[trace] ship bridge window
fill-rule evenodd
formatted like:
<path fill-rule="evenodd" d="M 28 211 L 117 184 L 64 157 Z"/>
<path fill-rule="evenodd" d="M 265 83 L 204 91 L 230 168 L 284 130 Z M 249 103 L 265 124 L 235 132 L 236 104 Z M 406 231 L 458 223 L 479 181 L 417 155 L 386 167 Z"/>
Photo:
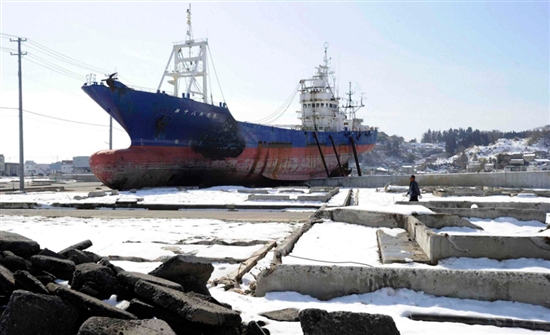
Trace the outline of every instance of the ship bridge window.
<path fill-rule="evenodd" d="M 316 107 L 319 107 L 319 103 L 316 103 Z"/>

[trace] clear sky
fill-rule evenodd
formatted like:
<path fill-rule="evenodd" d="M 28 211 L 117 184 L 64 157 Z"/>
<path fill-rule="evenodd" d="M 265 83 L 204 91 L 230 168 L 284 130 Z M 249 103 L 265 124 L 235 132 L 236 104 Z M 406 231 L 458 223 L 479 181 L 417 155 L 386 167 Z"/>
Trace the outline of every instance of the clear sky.
<path fill-rule="evenodd" d="M 244 3 L 192 2 L 194 38 L 208 37 L 214 63 L 227 104 L 236 119 L 244 121 L 258 120 L 279 108 L 291 94 L 299 80 L 310 77 L 323 58 L 323 43 L 329 42 L 329 52 L 342 94 L 351 80 L 353 90 L 365 96 L 365 107 L 357 114 L 368 124 L 390 134 L 399 134 L 407 139 L 418 138 L 428 129 L 445 129 L 471 126 L 483 130 L 525 130 L 550 123 L 550 7 L 548 1 L 532 2 L 405 1 L 401 2 L 250 2 Z M 187 2 L 17 2 L 1 1 L 1 33 L 29 38 L 22 49 L 30 55 L 23 58 L 23 109 L 49 116 L 102 125 L 98 126 L 75 124 L 25 113 L 25 158 L 42 163 L 88 155 L 108 147 L 108 115 L 79 89 L 90 71 L 51 58 L 32 41 L 79 61 L 110 72 L 117 72 L 129 84 L 156 89 L 169 56 L 172 42 L 185 39 Z M 18 45 L 2 37 L 0 107 L 17 107 L 17 57 L 8 53 Z M 18 119 L 16 110 L 0 109 L 0 151 L 8 161 L 18 161 Z M 298 97 L 278 124 L 297 124 L 296 112 L 299 106 Z M 114 148 L 129 147 L 129 139 L 117 124 L 114 134 Z M 74 72 L 70 77 L 40 66 L 44 60 Z M 214 101 L 222 100 L 213 75 Z M 104 78 L 104 73 L 98 71 L 98 79 Z"/>

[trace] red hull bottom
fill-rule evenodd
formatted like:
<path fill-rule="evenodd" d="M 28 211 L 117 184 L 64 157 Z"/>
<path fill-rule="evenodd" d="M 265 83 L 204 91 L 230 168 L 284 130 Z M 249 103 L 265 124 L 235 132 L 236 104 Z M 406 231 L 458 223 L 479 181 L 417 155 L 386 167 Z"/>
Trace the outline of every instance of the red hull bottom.
<path fill-rule="evenodd" d="M 248 148 L 238 157 L 219 160 L 211 160 L 187 147 L 132 146 L 128 149 L 101 151 L 93 154 L 89 160 L 93 173 L 106 185 L 115 189 L 127 189 L 148 187 L 179 186 L 247 185 L 262 186 L 270 186 L 303 182 L 308 180 L 328 177 L 316 145 L 303 148 Z M 327 167 L 332 176 L 341 175 L 333 147 L 322 147 Z M 339 146 L 337 149 L 342 165 L 354 157 L 350 146 Z M 368 152 L 374 148 L 374 144 L 357 146 L 358 155 Z"/>

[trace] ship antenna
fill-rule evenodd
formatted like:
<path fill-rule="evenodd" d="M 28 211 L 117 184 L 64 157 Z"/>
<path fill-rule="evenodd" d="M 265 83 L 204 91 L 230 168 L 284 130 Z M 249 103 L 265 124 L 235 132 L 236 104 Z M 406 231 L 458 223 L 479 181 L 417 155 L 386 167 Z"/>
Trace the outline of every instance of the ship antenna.
<path fill-rule="evenodd" d="M 325 67 L 328 67 L 328 63 L 327 50 L 329 46 L 329 44 L 330 43 L 326 42 L 324 44 L 324 50 L 325 48 L 324 55 L 324 59 Z"/>
<path fill-rule="evenodd" d="M 191 4 L 189 4 L 189 8 L 187 10 L 187 31 L 186 35 L 187 35 L 186 41 L 188 41 L 193 40 L 193 36 L 191 20 Z"/>

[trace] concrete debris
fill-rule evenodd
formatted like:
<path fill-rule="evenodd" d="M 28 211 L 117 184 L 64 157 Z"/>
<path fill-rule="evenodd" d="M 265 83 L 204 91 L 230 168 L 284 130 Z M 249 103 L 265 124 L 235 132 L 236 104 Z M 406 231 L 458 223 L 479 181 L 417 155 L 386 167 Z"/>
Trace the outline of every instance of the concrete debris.
<path fill-rule="evenodd" d="M 40 247 L 38 243 L 19 234 L 5 231 L 0 231 L 0 250 L 4 251 L 7 250 L 12 252 L 17 255 L 22 257 L 26 257 L 37 254 L 40 250 Z"/>
<path fill-rule="evenodd" d="M 134 315 L 118 308 L 112 306 L 98 299 L 83 293 L 53 283 L 49 283 L 46 288 L 53 294 L 74 305 L 84 314 L 88 316 L 100 316 L 111 317 L 121 319 L 137 319 Z"/>
<path fill-rule="evenodd" d="M 45 285 L 40 282 L 37 278 L 32 275 L 27 271 L 17 271 L 13 274 L 15 280 L 16 286 L 30 292 L 38 293 L 43 294 L 49 294 L 49 292 L 45 286 Z"/>
<path fill-rule="evenodd" d="M 133 288 L 139 280 L 143 280 L 152 283 L 179 291 L 184 291 L 181 285 L 165 279 L 151 275 L 135 272 L 129 272 L 123 271 L 117 274 L 117 278 L 120 282 L 124 284 Z"/>
<path fill-rule="evenodd" d="M 192 256 L 177 255 L 169 259 L 148 274 L 169 280 L 179 284 L 183 287 L 183 291 L 186 292 L 192 291 L 206 295 L 211 295 L 206 286 L 206 285 L 214 268 L 211 263 L 205 263 Z"/>
<path fill-rule="evenodd" d="M 92 191 L 88 193 L 88 197 L 91 198 L 98 197 L 102 197 L 107 196 L 107 192 L 103 191 Z"/>
<path fill-rule="evenodd" d="M 285 309 L 267 312 L 260 314 L 260 315 L 265 317 L 271 320 L 283 322 L 295 322 L 300 321 L 299 314 L 300 312 L 301 311 L 295 308 L 287 308 Z"/>
<path fill-rule="evenodd" d="M 76 249 L 70 249 L 64 253 L 62 254 L 65 256 L 70 260 L 74 262 L 76 266 L 77 265 L 87 263 L 95 263 L 93 259 L 90 257 L 83 251 Z"/>
<path fill-rule="evenodd" d="M 0 265 L 0 304 L 2 304 L 6 302 L 8 297 L 9 297 L 14 290 L 15 288 L 15 279 L 12 272 L 10 271 L 6 268 Z"/>
<path fill-rule="evenodd" d="M 58 297 L 44 294 L 38 294 L 22 290 L 17 290 L 11 296 L 10 300 L 6 309 L 0 318 L 0 334 L 11 335 L 73 335 L 78 331 L 80 315 L 79 311 L 70 304 Z"/>
<path fill-rule="evenodd" d="M 73 249 L 80 250 L 84 250 L 92 246 L 94 244 L 89 240 L 85 240 L 70 246 L 58 252 L 61 255 L 66 257 L 68 257 L 64 254 L 71 250 Z"/>
<path fill-rule="evenodd" d="M 71 283 L 71 288 L 80 292 L 85 293 L 101 300 L 108 299 L 111 295 L 119 293 L 119 285 L 116 274 L 108 267 L 93 263 L 84 263 L 76 266 Z"/>
<path fill-rule="evenodd" d="M 329 312 L 317 309 L 306 309 L 301 311 L 299 315 L 301 327 L 304 335 L 331 335 L 335 334 L 358 335 L 399 335 L 399 332 L 392 317 L 386 315 L 362 313 L 342 312 Z"/>
<path fill-rule="evenodd" d="M 7 268 L 8 269 L 13 272 L 20 270 L 28 270 L 29 265 L 25 259 L 21 257 L 16 255 L 12 252 L 7 250 L 0 252 L 0 264 Z"/>
<path fill-rule="evenodd" d="M 175 311 L 179 316 L 184 318 L 189 321 L 215 326 L 236 326 L 240 324 L 241 320 L 240 315 L 236 312 L 221 306 L 209 302 L 191 295 L 188 295 L 183 292 L 171 289 L 140 280 L 135 285 L 135 293 L 141 298 L 147 302 L 166 309 Z"/>
<path fill-rule="evenodd" d="M 117 334 L 140 335 L 177 335 L 165 321 L 156 319 L 142 320 L 125 320 L 103 317 L 91 317 L 83 323 L 79 330 L 77 335 L 104 335 Z"/>
<path fill-rule="evenodd" d="M 28 335 L 40 333 L 46 335 L 104 335 L 120 334 L 145 335 L 238 335 L 269 334 L 263 323 L 254 321 L 243 325 L 240 315 L 232 307 L 210 296 L 206 284 L 213 270 L 212 264 L 203 262 L 200 258 L 181 255 L 168 259 L 150 274 L 128 272 L 98 255 L 84 250 L 93 244 L 87 240 L 66 248 L 59 253 L 46 249 L 41 251 L 37 243 L 20 235 L 10 233 L 3 235 L 6 249 L 0 249 L 0 305 L 8 305 L 0 307 L 0 334 L 13 335 Z M 118 300 L 132 301 L 114 307 L 100 299 L 112 299 L 114 294 Z M 54 282 L 61 279 L 69 279 L 71 287 L 60 285 Z M 2 262 L 14 269 L 15 273 L 3 266 Z M 126 311 L 118 306 L 128 306 Z M 173 277 L 177 282 L 169 280 Z"/>
<path fill-rule="evenodd" d="M 67 259 L 67 257 L 65 257 L 47 248 L 46 248 L 42 250 L 38 253 L 38 255 L 52 257 L 60 259 Z"/>
<path fill-rule="evenodd" d="M 35 271 L 40 270 L 50 273 L 60 279 L 70 280 L 72 276 L 75 269 L 75 265 L 73 261 L 60 259 L 47 256 L 35 255 L 30 258 L 32 265 L 31 270 Z"/>

